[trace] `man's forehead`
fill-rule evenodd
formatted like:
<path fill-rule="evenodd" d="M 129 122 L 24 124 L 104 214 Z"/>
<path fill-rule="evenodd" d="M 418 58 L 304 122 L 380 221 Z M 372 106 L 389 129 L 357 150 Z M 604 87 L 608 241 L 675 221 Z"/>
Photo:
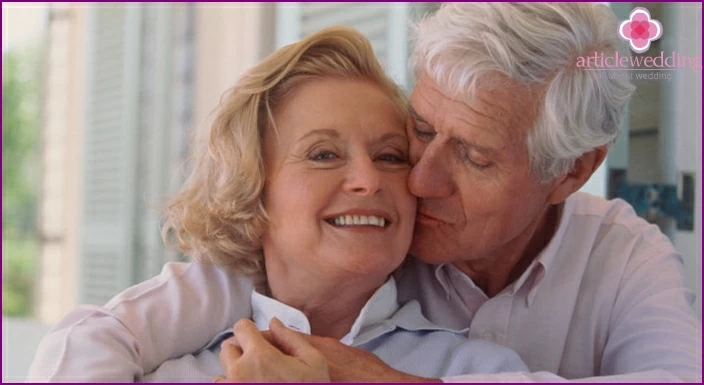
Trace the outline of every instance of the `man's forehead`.
<path fill-rule="evenodd" d="M 440 85 L 427 75 L 423 75 L 417 82 L 410 99 L 427 99 L 434 104 L 440 102 L 464 105 L 479 110 L 495 108 L 507 111 L 515 111 L 514 106 L 524 109 L 529 109 L 537 103 L 536 96 L 540 94 L 538 87 L 524 85 L 509 79 L 502 75 L 486 74 L 477 82 L 475 92 L 471 93 L 467 90 L 466 92 L 446 90 Z"/>
<path fill-rule="evenodd" d="M 525 135 L 517 135 L 532 125 L 535 118 L 534 113 L 538 99 L 533 96 L 531 90 L 527 87 L 509 87 L 505 81 L 501 87 L 498 83 L 479 88 L 471 100 L 462 100 L 458 98 L 452 98 L 428 77 L 423 77 L 418 81 L 411 97 L 411 112 L 421 119 L 433 125 L 448 125 L 452 127 L 436 127 L 436 129 L 466 127 L 474 131 L 488 131 L 499 136 L 503 141 L 514 142 L 522 140 Z"/>

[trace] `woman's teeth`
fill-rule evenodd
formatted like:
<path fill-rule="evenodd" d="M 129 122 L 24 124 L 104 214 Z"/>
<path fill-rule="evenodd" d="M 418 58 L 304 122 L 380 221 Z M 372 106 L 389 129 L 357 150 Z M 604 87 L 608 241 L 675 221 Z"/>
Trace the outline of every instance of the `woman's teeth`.
<path fill-rule="evenodd" d="M 381 217 L 374 216 L 352 215 L 345 215 L 332 218 L 328 221 L 337 226 L 343 226 L 366 225 L 384 227 L 386 223 L 385 218 Z"/>

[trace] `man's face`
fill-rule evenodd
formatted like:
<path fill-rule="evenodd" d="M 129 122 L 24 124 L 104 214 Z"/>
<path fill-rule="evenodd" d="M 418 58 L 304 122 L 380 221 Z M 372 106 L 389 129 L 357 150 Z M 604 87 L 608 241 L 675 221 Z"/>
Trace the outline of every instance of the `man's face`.
<path fill-rule="evenodd" d="M 412 193 L 420 198 L 411 253 L 426 262 L 435 263 L 492 259 L 512 252 L 530 236 L 546 207 L 551 184 L 541 185 L 530 171 L 529 158 L 525 138 L 528 130 L 535 120 L 535 104 L 537 97 L 525 88 L 507 87 L 478 91 L 476 100 L 471 104 L 453 100 L 442 92 L 429 77 L 423 76 L 419 80 L 411 96 L 412 115 L 409 122 L 410 156 L 415 165 L 409 177 L 409 187 Z"/>

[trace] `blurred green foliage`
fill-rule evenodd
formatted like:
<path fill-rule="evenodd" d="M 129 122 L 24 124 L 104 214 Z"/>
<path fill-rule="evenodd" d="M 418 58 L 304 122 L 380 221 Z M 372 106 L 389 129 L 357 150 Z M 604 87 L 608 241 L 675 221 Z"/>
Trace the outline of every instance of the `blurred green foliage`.
<path fill-rule="evenodd" d="M 3 261 L 2 272 L 3 270 L 2 289 L 2 314 L 8 316 L 27 316 L 31 314 L 32 308 L 32 296 L 34 289 L 35 263 L 38 255 L 38 243 L 35 239 L 29 238 L 22 239 L 10 238 L 4 238 L 2 246 Z"/>
<path fill-rule="evenodd" d="M 38 182 L 39 172 L 40 84 L 38 47 L 31 47 L 23 50 L 3 52 L 2 61 L 2 173 L 3 196 L 2 231 L 2 292 L 3 315 L 26 316 L 31 314 L 36 259 L 38 259 L 37 210 Z"/>

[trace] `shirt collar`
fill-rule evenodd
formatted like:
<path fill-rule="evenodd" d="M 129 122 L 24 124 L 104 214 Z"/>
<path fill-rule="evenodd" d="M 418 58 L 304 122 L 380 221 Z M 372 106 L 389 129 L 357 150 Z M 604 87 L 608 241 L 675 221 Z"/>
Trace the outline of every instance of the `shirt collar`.
<path fill-rule="evenodd" d="M 359 346 L 371 341 L 398 328 L 410 331 L 445 331 L 465 335 L 469 329 L 452 329 L 439 326 L 426 319 L 422 313 L 419 303 L 415 300 L 409 301 L 400 308 L 397 298 L 397 288 L 395 279 L 392 277 L 375 292 L 365 305 L 353 324 L 349 333 L 340 341 L 351 346 Z M 278 318 L 288 327 L 306 334 L 310 334 L 310 324 L 306 316 L 300 311 L 281 302 L 253 291 L 251 295 L 252 313 L 252 318 L 259 330 L 268 330 L 269 321 L 274 317 Z M 232 328 L 228 328 L 220 333 L 198 352 L 215 348 L 227 338 L 233 335 Z"/>
<path fill-rule="evenodd" d="M 559 209 L 560 209 L 558 226 L 549 243 L 541 252 L 524 274 L 519 279 L 514 286 L 514 295 L 526 282 L 530 283 L 530 289 L 526 298 L 526 305 L 530 307 L 536 295 L 539 285 L 543 280 L 550 268 L 552 266 L 560 248 L 565 234 L 569 225 L 571 216 L 574 209 L 574 199 L 570 196 Z"/>
<path fill-rule="evenodd" d="M 353 345 L 356 339 L 364 329 L 379 323 L 391 317 L 398 309 L 396 282 L 391 276 L 385 284 L 378 288 L 362 309 L 352 326 L 348 334 L 342 338 L 341 342 L 347 345 Z M 253 313 L 252 318 L 259 330 L 268 330 L 270 320 L 274 317 L 278 318 L 283 324 L 292 329 L 307 334 L 312 334 L 309 321 L 303 312 L 274 299 L 253 291 L 251 297 L 252 309 Z"/>
<path fill-rule="evenodd" d="M 449 272 L 449 268 L 453 266 L 448 263 L 443 263 L 436 266 L 434 271 L 436 280 L 439 282 L 445 293 L 446 300 L 450 300 L 451 290 L 452 284 L 450 283 Z"/>
<path fill-rule="evenodd" d="M 572 214 L 574 207 L 574 201 L 570 196 L 559 209 L 560 209 L 558 226 L 549 243 L 542 251 L 536 259 L 536 261 L 542 265 L 547 271 L 553 263 L 560 247 L 566 231 L 569 226 L 569 220 Z"/>
<path fill-rule="evenodd" d="M 461 328 L 455 328 L 440 326 L 427 319 L 422 313 L 421 307 L 418 301 L 413 300 L 404 304 L 388 321 L 388 323 L 400 328 L 410 331 L 444 331 L 452 333 L 466 335 L 469 330 L 469 327 Z"/>

